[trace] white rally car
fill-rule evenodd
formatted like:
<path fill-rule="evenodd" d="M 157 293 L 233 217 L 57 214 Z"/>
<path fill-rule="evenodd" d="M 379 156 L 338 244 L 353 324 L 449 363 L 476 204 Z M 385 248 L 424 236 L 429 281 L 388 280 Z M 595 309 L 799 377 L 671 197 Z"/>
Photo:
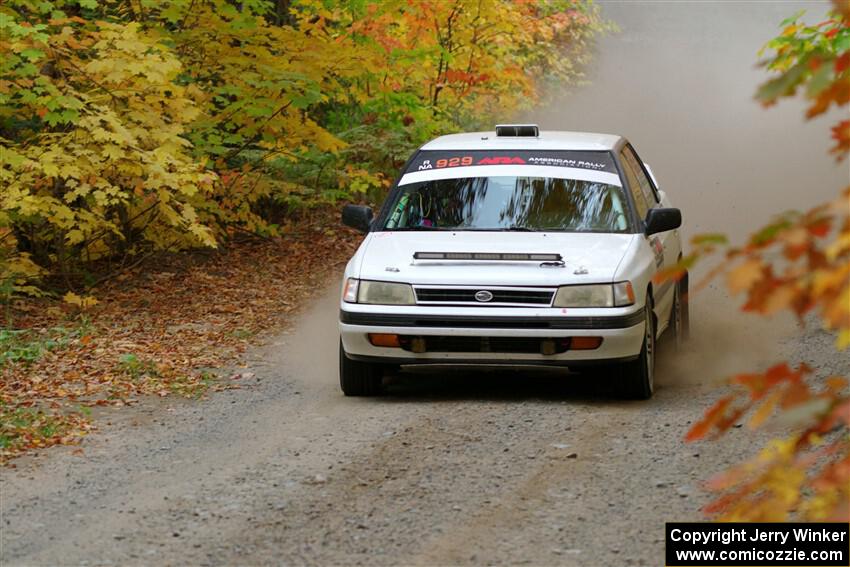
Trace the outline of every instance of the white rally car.
<path fill-rule="evenodd" d="M 340 310 L 340 386 L 346 395 L 380 394 L 384 370 L 401 365 L 558 365 L 570 367 L 604 363 L 625 396 L 644 399 L 652 396 L 657 337 L 671 326 L 678 345 L 687 333 L 686 277 L 679 282 L 653 283 L 653 275 L 681 258 L 680 214 L 626 139 L 618 135 L 539 131 L 536 125 L 500 125 L 494 131 L 443 136 L 426 144 L 410 159 L 376 217 L 368 207 L 349 205 L 343 210 L 343 223 L 368 233 L 345 269 Z"/>

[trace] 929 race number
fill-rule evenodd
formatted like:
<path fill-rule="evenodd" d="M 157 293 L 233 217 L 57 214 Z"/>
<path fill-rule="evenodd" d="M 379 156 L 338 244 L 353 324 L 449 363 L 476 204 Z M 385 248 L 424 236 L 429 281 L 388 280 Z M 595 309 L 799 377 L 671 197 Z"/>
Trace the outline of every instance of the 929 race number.
<path fill-rule="evenodd" d="M 473 156 L 464 156 L 462 157 L 454 157 L 446 159 L 440 159 L 436 160 L 435 164 L 436 168 L 456 167 L 461 166 L 469 166 L 473 164 Z"/>

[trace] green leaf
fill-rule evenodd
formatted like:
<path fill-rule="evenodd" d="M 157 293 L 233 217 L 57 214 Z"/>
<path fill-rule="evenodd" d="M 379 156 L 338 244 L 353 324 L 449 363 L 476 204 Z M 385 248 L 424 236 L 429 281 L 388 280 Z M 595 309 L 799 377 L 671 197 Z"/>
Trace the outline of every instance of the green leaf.
<path fill-rule="evenodd" d="M 715 244 L 718 245 L 725 245 L 729 243 L 728 238 L 726 235 L 719 233 L 708 233 L 706 234 L 697 235 L 692 238 L 692 244 L 696 246 L 701 245 Z"/>
<path fill-rule="evenodd" d="M 830 85 L 833 78 L 833 66 L 831 62 L 822 64 L 820 68 L 815 72 L 809 81 L 807 87 L 807 96 L 813 98 Z"/>
<path fill-rule="evenodd" d="M 794 23 L 806 13 L 805 9 L 801 9 L 791 16 L 784 19 L 779 25 L 780 28 L 784 28 Z"/>
<path fill-rule="evenodd" d="M 20 55 L 30 61 L 35 61 L 45 56 L 45 54 L 43 51 L 33 48 L 29 48 L 20 52 Z"/>
<path fill-rule="evenodd" d="M 756 98 L 763 103 L 771 102 L 782 96 L 791 96 L 795 91 L 797 86 L 803 79 L 808 69 L 806 61 L 801 61 L 780 76 L 767 82 L 760 86 L 756 94 Z"/>
<path fill-rule="evenodd" d="M 784 219 L 763 228 L 751 236 L 750 240 L 752 244 L 761 245 L 770 242 L 780 233 L 787 229 L 791 226 L 791 221 L 787 219 Z"/>
<path fill-rule="evenodd" d="M 76 122 L 79 118 L 79 113 L 75 110 L 71 109 L 67 109 L 60 114 L 64 122 L 68 123 L 72 123 Z"/>
<path fill-rule="evenodd" d="M 314 104 L 322 100 L 322 95 L 320 91 L 308 90 L 301 95 L 292 97 L 292 103 L 295 108 L 301 109 L 305 109 Z"/>
<path fill-rule="evenodd" d="M 55 126 L 66 122 L 62 115 L 62 113 L 53 111 L 55 112 L 49 112 L 45 115 L 43 119 L 47 124 L 51 126 Z"/>
<path fill-rule="evenodd" d="M 850 50 L 850 31 L 845 30 L 837 36 L 833 44 L 837 52 L 840 53 Z"/>

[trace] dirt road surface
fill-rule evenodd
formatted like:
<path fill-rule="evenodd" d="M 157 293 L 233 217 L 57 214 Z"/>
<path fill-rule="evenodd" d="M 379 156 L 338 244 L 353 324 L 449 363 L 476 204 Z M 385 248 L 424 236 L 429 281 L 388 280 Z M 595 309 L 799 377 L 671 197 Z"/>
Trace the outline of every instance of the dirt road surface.
<path fill-rule="evenodd" d="M 831 354 L 830 336 L 813 329 L 801 339 L 786 338 L 793 329 L 786 321 L 752 322 L 737 315 L 734 302 L 712 287 L 694 303 L 693 340 L 688 353 L 676 357 L 668 343 L 661 343 L 657 395 L 650 402 L 625 402 L 609 396 L 603 385 L 580 375 L 518 371 L 402 375 L 392 381 L 389 397 L 347 400 L 338 392 L 336 350 L 337 284 L 329 283 L 328 291 L 290 327 L 250 353 L 239 388 L 196 403 L 169 399 L 102 415 L 103 430 L 83 443 L 84 455 L 63 447 L 0 472 L 0 561 L 3 565 L 84 564 L 414 564 L 661 565 L 665 521 L 698 519 L 708 496 L 699 489 L 700 480 L 751 453 L 759 441 L 743 427 L 721 443 L 686 445 L 680 440 L 691 422 L 718 396 L 712 384 L 727 371 L 756 369 L 784 357 L 806 360 L 824 371 L 849 372 L 848 362 Z M 847 174 L 826 158 L 828 123 L 803 125 L 799 104 L 764 112 L 749 100 L 761 75 L 753 66 L 755 50 L 797 6 L 789 3 L 717 5 L 605 4 L 606 12 L 624 31 L 602 41 L 590 84 L 532 116 L 547 127 L 619 131 L 630 137 L 684 212 L 690 232 L 720 229 L 738 235 L 774 210 L 803 205 L 846 182 Z"/>

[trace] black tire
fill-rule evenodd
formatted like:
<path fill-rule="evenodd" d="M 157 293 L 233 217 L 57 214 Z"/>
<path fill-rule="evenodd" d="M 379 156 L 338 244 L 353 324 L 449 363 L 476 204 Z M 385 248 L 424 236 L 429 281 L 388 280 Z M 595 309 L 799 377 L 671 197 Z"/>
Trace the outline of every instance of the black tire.
<path fill-rule="evenodd" d="M 383 366 L 379 364 L 368 363 L 349 359 L 346 355 L 340 340 L 339 351 L 339 370 L 340 386 L 345 396 L 376 396 L 382 394 Z"/>
<path fill-rule="evenodd" d="M 689 290 L 688 273 L 686 272 L 682 279 L 678 282 L 681 300 L 682 312 L 681 318 L 682 324 L 682 341 L 687 342 L 690 338 L 689 309 Z"/>
<path fill-rule="evenodd" d="M 618 392 L 623 398 L 644 400 L 651 398 L 654 392 L 655 353 L 656 349 L 655 331 L 656 327 L 655 320 L 653 313 L 651 296 L 647 295 L 645 311 L 646 330 L 640 354 L 635 360 L 620 364 L 613 368 Z"/>
<path fill-rule="evenodd" d="M 681 351 L 687 338 L 686 335 L 686 324 L 685 320 L 686 312 L 686 306 L 683 300 L 682 287 L 679 282 L 675 285 L 673 301 L 670 312 L 668 327 L 676 351 Z"/>

